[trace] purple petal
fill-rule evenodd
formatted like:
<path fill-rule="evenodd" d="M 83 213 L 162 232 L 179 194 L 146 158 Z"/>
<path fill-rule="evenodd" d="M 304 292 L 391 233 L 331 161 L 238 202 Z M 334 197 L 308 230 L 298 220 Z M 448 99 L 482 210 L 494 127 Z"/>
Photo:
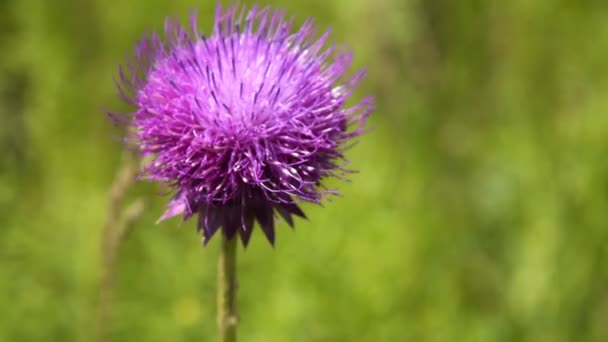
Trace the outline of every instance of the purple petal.
<path fill-rule="evenodd" d="M 182 214 L 186 209 L 186 198 L 180 190 L 175 196 L 167 205 L 167 209 L 162 216 L 158 219 L 156 223 L 158 223 L 172 217 Z"/>

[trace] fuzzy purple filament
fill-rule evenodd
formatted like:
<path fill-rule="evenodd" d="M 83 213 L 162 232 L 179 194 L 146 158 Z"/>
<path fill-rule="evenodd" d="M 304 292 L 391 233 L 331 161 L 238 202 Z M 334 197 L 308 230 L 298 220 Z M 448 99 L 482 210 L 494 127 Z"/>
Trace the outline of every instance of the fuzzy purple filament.
<path fill-rule="evenodd" d="M 164 39 L 155 33 L 144 37 L 136 47 L 134 60 L 119 70 L 120 79 L 117 83 L 121 97 L 136 109 L 131 113 L 111 113 L 115 122 L 134 127 L 125 139 L 136 145 L 143 155 L 153 155 L 153 161 L 144 169 L 143 178 L 169 184 L 177 191 L 160 220 L 182 214 L 187 219 L 198 213 L 198 229 L 202 231 L 205 244 L 220 227 L 228 238 L 239 234 L 245 246 L 249 240 L 256 220 L 270 242 L 274 243 L 275 218 L 280 216 L 293 227 L 293 216 L 306 217 L 297 204 L 303 201 L 319 203 L 326 195 L 335 192 L 322 186 L 321 181 L 327 177 L 342 177 L 349 172 L 343 153 L 349 140 L 361 134 L 366 120 L 373 108 L 373 99 L 368 97 L 350 108 L 344 104 L 364 75 L 363 70 L 344 78 L 352 59 L 352 54 L 327 43 L 328 31 L 317 37 L 312 20 L 306 21 L 296 32 L 292 33 L 293 19 L 286 20 L 284 11 L 234 6 L 224 10 L 218 5 L 212 34 L 207 37 L 199 31 L 196 15 L 190 15 L 189 30 L 170 18 L 166 19 Z"/>

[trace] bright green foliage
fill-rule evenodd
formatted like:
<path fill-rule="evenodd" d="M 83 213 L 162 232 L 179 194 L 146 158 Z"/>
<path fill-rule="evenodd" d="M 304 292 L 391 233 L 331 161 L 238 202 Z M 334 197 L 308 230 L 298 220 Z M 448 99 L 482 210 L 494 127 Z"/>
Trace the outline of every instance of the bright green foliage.
<path fill-rule="evenodd" d="M 358 94 L 376 93 L 378 108 L 372 120 L 373 129 L 349 154 L 353 167 L 360 170 L 349 183 L 335 183 L 345 195 L 322 208 L 308 205 L 309 221 L 298 221 L 295 232 L 280 224 L 275 250 L 257 233 L 247 251 L 239 251 L 241 341 L 547 341 L 608 341 L 608 52 L 608 2 L 601 0 L 521 0 L 507 1 L 399 0 L 317 1 L 277 2 L 300 20 L 313 15 L 321 27 L 332 26 L 336 42 L 345 41 L 355 52 L 357 66 L 367 65 L 370 75 Z M 186 18 L 189 8 L 197 7 L 208 30 L 215 1 L 2 0 L 0 12 L 0 341 L 93 341 L 100 265 L 100 237 L 107 204 L 107 191 L 120 160 L 121 147 L 100 107 L 121 108 L 112 80 L 116 67 L 146 29 L 160 28 L 167 13 Z M 206 341 L 215 339 L 215 272 L 219 239 L 203 249 L 191 221 L 180 226 L 178 219 L 154 225 L 168 199 L 157 196 L 159 188 L 142 182 L 130 196 L 146 195 L 146 212 L 122 246 L 110 330 L 110 341 Z"/>

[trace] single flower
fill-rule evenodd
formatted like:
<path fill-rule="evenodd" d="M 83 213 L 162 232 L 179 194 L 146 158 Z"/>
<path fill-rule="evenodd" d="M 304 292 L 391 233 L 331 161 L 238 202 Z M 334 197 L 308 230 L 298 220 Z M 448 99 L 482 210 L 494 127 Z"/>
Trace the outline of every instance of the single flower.
<path fill-rule="evenodd" d="M 196 15 L 190 15 L 189 28 L 182 27 L 175 19 L 167 18 L 164 29 L 164 38 L 155 33 L 145 36 L 136 47 L 134 59 L 119 69 L 118 89 L 121 97 L 135 109 L 130 113 L 110 113 L 113 119 L 129 129 L 125 139 L 136 146 L 143 156 L 153 156 L 142 175 L 146 179 L 168 184 L 174 189 L 175 195 L 160 220 L 182 214 L 185 220 L 198 215 L 198 229 L 202 231 L 205 244 L 220 228 L 229 240 L 238 233 L 244 245 L 248 243 L 256 220 L 270 242 L 275 243 L 275 219 L 280 216 L 293 227 L 293 216 L 306 217 L 298 205 L 302 201 L 318 203 L 327 195 L 336 192 L 323 187 L 322 182 L 327 177 L 342 177 L 349 172 L 344 155 L 348 142 L 362 133 L 366 120 L 373 108 L 373 99 L 369 97 L 350 107 L 345 104 L 365 72 L 360 71 L 351 76 L 345 76 L 352 60 L 352 54 L 327 43 L 329 31 L 317 36 L 312 20 L 307 20 L 296 32 L 292 31 L 293 19 L 287 20 L 283 11 L 254 7 L 247 11 L 245 7 L 234 6 L 224 10 L 218 4 L 212 34 L 207 37 L 199 31 Z"/>

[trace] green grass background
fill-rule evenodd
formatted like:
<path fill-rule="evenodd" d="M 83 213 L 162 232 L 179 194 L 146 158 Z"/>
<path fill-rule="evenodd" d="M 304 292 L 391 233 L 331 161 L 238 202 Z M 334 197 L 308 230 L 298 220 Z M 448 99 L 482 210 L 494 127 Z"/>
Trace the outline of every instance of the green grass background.
<path fill-rule="evenodd" d="M 608 2 L 601 0 L 529 0 L 495 1 L 471 0 L 316 0 L 297 2 L 268 1 L 263 3 L 285 8 L 301 22 L 307 17 L 315 16 L 320 27 L 332 27 L 335 42 L 347 44 L 356 53 L 355 65 L 368 67 L 369 76 L 356 95 L 376 94 L 378 107 L 371 121 L 372 130 L 348 155 L 358 172 L 350 183 L 335 183 L 344 195 L 323 207 L 306 206 L 309 221 L 298 220 L 295 232 L 280 224 L 274 250 L 256 233 L 248 250 L 239 252 L 241 341 L 608 341 L 608 11 Z M 121 147 L 100 107 L 122 108 L 112 81 L 116 68 L 146 29 L 161 29 L 166 14 L 187 18 L 188 9 L 197 8 L 208 33 L 215 1 L 1 0 L 0 5 L 0 341 L 92 341 L 94 334 L 100 266 L 101 229 L 105 218 L 108 189 L 120 161 Z M 206 341 L 215 339 L 215 272 L 219 240 L 202 249 L 193 221 L 180 225 L 178 219 L 154 225 L 168 199 L 158 196 L 159 187 L 141 182 L 129 196 L 145 195 L 147 208 L 121 249 L 108 341 Z"/>

